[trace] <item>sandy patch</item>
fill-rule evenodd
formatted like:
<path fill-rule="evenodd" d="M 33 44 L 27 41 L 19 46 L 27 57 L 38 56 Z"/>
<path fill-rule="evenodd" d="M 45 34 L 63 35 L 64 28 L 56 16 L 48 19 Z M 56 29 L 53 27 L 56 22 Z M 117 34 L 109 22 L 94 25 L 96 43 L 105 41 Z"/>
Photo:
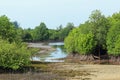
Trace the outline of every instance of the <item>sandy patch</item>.
<path fill-rule="evenodd" d="M 93 64 L 87 65 L 83 65 L 76 63 L 59 63 L 59 65 L 57 64 L 55 64 L 59 66 L 56 67 L 56 69 L 61 70 L 69 70 L 76 71 L 85 72 L 85 71 L 91 75 L 84 75 L 86 76 L 82 75 L 84 76 L 77 75 L 73 77 L 70 77 L 66 80 L 120 80 L 120 66 L 118 65 L 91 65 Z"/>

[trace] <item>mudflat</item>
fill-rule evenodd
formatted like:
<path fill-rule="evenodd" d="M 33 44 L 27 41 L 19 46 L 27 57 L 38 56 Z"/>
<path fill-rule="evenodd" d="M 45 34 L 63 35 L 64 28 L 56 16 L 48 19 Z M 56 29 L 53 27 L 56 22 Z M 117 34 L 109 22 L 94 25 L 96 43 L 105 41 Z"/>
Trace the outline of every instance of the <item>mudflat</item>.
<path fill-rule="evenodd" d="M 76 63 L 60 63 L 57 69 L 65 70 L 69 70 L 67 71 L 72 70 L 73 72 L 76 71 L 81 72 L 85 75 L 80 74 L 82 75 L 77 74 L 73 77 L 70 77 L 66 80 L 120 80 L 120 65 L 105 65 L 93 64 L 89 64 L 85 65 Z"/>
<path fill-rule="evenodd" d="M 108 65 L 92 64 L 86 64 L 74 63 L 62 62 L 60 63 L 42 63 L 32 64 L 32 66 L 34 66 L 38 69 L 35 71 L 29 71 L 25 73 L 1 73 L 0 76 L 0 80 L 120 80 L 120 66 L 118 65 Z"/>

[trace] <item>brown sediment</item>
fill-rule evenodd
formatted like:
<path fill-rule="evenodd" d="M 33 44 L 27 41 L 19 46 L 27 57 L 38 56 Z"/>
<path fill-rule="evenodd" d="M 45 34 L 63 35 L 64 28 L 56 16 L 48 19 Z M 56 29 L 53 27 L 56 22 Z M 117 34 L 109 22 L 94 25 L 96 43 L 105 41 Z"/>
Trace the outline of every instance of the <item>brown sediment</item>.
<path fill-rule="evenodd" d="M 38 48 L 41 50 L 37 53 L 42 55 L 43 54 L 49 54 L 47 53 L 57 50 L 51 46 L 48 45 L 44 43 L 28 43 L 28 47 L 37 48 Z M 36 54 L 35 53 L 35 55 L 36 55 Z"/>
<path fill-rule="evenodd" d="M 88 64 L 72 63 L 67 62 L 57 63 L 47 63 L 35 61 L 29 66 L 33 67 L 31 69 L 25 72 L 21 73 L 13 71 L 10 72 L 0 73 L 0 80 L 120 80 L 120 75 L 119 77 L 120 71 L 120 66 L 118 65 L 106 65 L 92 64 Z"/>
<path fill-rule="evenodd" d="M 112 64 L 116 65 L 120 65 L 120 56 L 104 55 L 99 56 L 101 57 L 97 56 L 90 54 L 92 55 L 82 55 L 78 54 L 72 55 L 74 54 L 70 54 L 65 58 L 63 59 L 67 62 L 83 63 L 86 64 L 109 64 L 114 65 Z"/>

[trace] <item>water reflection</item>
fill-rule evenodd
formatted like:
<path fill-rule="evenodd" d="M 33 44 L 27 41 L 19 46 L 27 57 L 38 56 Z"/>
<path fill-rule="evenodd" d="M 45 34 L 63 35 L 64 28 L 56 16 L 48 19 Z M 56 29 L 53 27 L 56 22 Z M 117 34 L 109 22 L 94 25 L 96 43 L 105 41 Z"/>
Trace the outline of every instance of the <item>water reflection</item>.
<path fill-rule="evenodd" d="M 67 54 L 64 48 L 64 43 L 60 42 L 56 42 L 58 43 L 49 43 L 48 45 L 52 46 L 52 47 L 56 48 L 56 50 L 52 52 L 42 54 L 44 53 L 41 54 L 35 55 L 34 55 L 32 59 L 36 61 L 50 62 L 65 62 L 62 60 L 56 60 L 60 58 L 64 58 L 68 55 Z"/>

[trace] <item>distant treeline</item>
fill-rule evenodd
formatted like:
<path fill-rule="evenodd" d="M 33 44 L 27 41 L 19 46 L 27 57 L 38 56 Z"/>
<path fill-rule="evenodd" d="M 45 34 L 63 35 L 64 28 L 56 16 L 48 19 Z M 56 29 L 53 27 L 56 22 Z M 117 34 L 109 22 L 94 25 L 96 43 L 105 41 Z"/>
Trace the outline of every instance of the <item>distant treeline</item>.
<path fill-rule="evenodd" d="M 29 29 L 23 29 L 17 25 L 18 26 L 16 26 L 20 36 L 23 41 L 28 42 L 33 42 L 48 41 L 64 41 L 64 39 L 67 35 L 68 37 L 69 32 L 74 28 L 74 24 L 73 23 L 69 23 L 65 26 L 67 27 L 63 27 L 61 24 L 57 29 L 48 29 L 44 22 L 41 22 L 40 25 L 37 26 L 33 29 L 27 28 Z M 14 22 L 15 25 L 19 23 L 15 22 Z"/>
<path fill-rule="evenodd" d="M 90 19 L 85 22 L 86 23 L 80 24 L 81 25 L 77 28 L 74 28 L 69 34 L 67 38 L 65 40 L 65 46 L 68 52 L 81 54 L 88 55 L 92 55 L 90 54 L 98 56 L 103 55 L 108 55 L 119 56 L 120 54 L 120 12 L 116 13 L 115 12 L 112 16 L 106 17 L 98 10 L 96 10 L 92 12 L 89 18 Z"/>

